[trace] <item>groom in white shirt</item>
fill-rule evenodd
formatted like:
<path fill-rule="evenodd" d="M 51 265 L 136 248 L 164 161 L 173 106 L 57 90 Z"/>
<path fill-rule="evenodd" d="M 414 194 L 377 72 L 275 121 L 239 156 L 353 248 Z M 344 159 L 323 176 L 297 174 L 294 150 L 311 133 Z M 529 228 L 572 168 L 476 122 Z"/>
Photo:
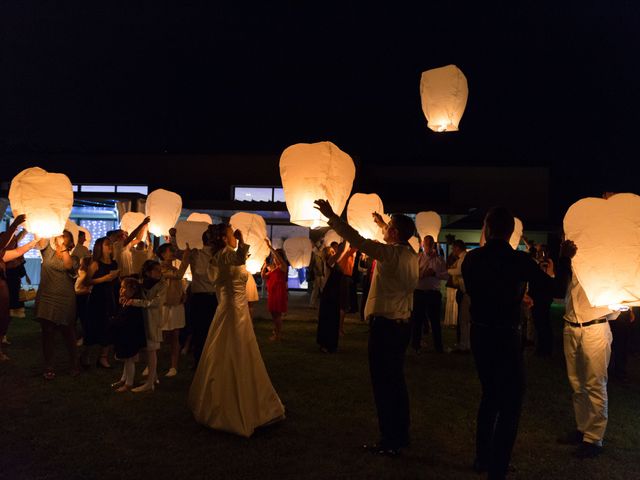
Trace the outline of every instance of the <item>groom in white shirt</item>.
<path fill-rule="evenodd" d="M 354 247 L 376 260 L 376 264 L 365 308 L 365 316 L 370 322 L 369 349 L 369 367 L 381 434 L 379 442 L 363 446 L 368 450 L 381 455 L 398 456 L 401 448 L 409 446 L 409 399 L 404 374 L 404 361 L 411 334 L 410 319 L 413 306 L 413 292 L 417 286 L 419 274 L 418 258 L 408 241 L 415 231 L 415 223 L 406 215 L 393 215 L 387 226 L 379 214 L 374 213 L 374 221 L 383 229 L 385 244 L 366 239 L 336 215 L 327 200 L 316 200 L 316 208 L 329 219 L 329 225 Z"/>

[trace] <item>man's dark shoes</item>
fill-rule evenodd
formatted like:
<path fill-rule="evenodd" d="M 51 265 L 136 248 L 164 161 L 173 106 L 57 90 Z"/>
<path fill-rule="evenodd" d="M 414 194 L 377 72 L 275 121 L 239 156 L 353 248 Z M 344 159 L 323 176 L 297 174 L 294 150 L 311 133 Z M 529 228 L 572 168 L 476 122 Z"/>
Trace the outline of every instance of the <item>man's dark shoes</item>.
<path fill-rule="evenodd" d="M 391 447 L 386 445 L 382 443 L 373 443 L 369 444 L 364 444 L 363 447 L 364 450 L 379 456 L 397 457 L 401 455 L 400 448 L 396 447 Z"/>
<path fill-rule="evenodd" d="M 582 459 L 590 458 L 594 458 L 601 454 L 603 450 L 603 447 L 595 444 L 583 441 L 578 447 L 572 455 L 575 457 Z"/>
<path fill-rule="evenodd" d="M 583 433 L 577 430 L 567 433 L 557 438 L 557 443 L 564 445 L 580 445 L 583 441 Z"/>

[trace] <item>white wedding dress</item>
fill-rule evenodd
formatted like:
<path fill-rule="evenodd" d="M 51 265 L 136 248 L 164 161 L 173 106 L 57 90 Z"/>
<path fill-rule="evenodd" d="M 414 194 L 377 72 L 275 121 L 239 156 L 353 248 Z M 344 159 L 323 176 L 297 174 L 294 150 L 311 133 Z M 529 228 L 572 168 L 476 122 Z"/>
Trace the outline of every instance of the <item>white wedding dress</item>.
<path fill-rule="evenodd" d="M 211 260 L 212 275 L 215 280 L 218 305 L 189 393 L 189 404 L 196 421 L 213 429 L 225 431 L 248 437 L 258 427 L 284 418 L 284 408 L 268 376 L 256 339 L 246 297 L 247 273 L 244 264 L 249 246 L 241 244 L 236 251 L 227 247 L 216 253 Z"/>

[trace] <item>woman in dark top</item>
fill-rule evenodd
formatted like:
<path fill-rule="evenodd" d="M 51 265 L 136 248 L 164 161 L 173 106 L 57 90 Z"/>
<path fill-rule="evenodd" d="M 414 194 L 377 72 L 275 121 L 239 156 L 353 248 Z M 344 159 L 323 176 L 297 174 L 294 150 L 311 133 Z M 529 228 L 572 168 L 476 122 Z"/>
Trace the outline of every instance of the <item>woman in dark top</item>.
<path fill-rule="evenodd" d="M 327 265 L 328 277 L 320 296 L 319 315 L 317 333 L 317 343 L 322 351 L 326 353 L 330 352 L 333 353 L 337 351 L 340 325 L 340 288 L 343 275 L 338 265 L 340 259 L 348 249 L 346 241 L 336 248 L 332 246 L 326 247 L 323 251 L 323 256 Z"/>
<path fill-rule="evenodd" d="M 112 368 L 108 361 L 109 346 L 111 342 L 108 334 L 108 324 L 111 317 L 116 313 L 117 301 L 115 293 L 118 286 L 118 265 L 113 258 L 113 250 L 111 241 L 104 236 L 96 241 L 93 252 L 93 258 L 88 270 L 85 283 L 92 287 L 87 304 L 87 323 L 84 338 L 85 349 L 83 353 L 83 365 L 88 367 L 88 347 L 95 345 L 101 345 L 101 353 L 95 365 L 100 368 Z"/>

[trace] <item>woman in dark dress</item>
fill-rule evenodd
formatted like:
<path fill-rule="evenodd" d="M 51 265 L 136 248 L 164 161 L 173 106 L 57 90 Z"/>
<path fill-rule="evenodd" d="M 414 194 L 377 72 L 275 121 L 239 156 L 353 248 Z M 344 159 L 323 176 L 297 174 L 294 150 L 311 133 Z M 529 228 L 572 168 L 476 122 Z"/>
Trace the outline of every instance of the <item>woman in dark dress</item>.
<path fill-rule="evenodd" d="M 344 242 L 336 247 L 332 246 L 326 247 L 323 251 L 323 256 L 327 265 L 325 272 L 329 272 L 328 277 L 320 296 L 319 317 L 317 331 L 317 343 L 322 351 L 326 353 L 333 353 L 337 351 L 340 325 L 340 288 L 343 275 L 337 263 L 348 249 L 348 242 Z"/>
<path fill-rule="evenodd" d="M 94 345 L 101 345 L 101 353 L 95 365 L 100 368 L 112 368 L 108 361 L 109 346 L 111 342 L 108 332 L 109 319 L 116 313 L 117 303 L 115 292 L 118 287 L 118 265 L 113 258 L 113 250 L 111 241 L 107 237 L 102 237 L 95 242 L 92 260 L 86 276 L 85 283 L 92 287 L 87 304 L 87 315 L 86 330 L 84 334 L 84 343 L 85 347 L 82 360 L 84 367 L 89 365 L 88 356 L 89 352 L 88 348 Z"/>

